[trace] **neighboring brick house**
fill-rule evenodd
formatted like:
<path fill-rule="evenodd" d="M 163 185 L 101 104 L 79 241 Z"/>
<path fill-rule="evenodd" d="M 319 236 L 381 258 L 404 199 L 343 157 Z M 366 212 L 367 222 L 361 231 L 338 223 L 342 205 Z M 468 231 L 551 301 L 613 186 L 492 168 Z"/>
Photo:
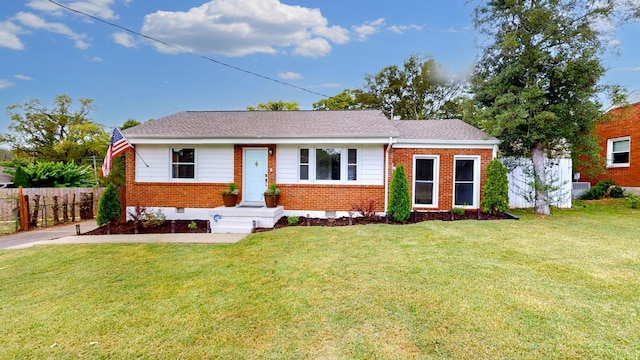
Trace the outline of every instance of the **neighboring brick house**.
<path fill-rule="evenodd" d="M 308 215 L 323 217 L 329 212 L 338 216 L 346 215 L 356 204 L 376 201 L 376 212 L 384 212 L 388 201 L 388 190 L 394 166 L 404 164 L 409 182 L 413 210 L 449 210 L 456 205 L 478 209 L 486 165 L 496 156 L 498 140 L 459 120 L 426 120 L 422 121 L 388 120 L 381 111 L 373 110 L 348 111 L 191 111 L 177 113 L 122 131 L 136 150 L 127 150 L 127 208 L 139 205 L 163 209 L 167 218 L 209 218 L 213 209 L 222 205 L 221 191 L 232 181 L 240 186 L 240 203 L 247 205 L 261 205 L 267 184 L 277 183 L 282 193 L 280 200 L 284 215 Z"/>
<path fill-rule="evenodd" d="M 606 172 L 595 179 L 586 179 L 582 177 L 581 181 L 590 181 L 593 185 L 599 181 L 609 179 L 615 182 L 619 186 L 636 193 L 640 193 L 640 100 L 627 106 L 613 108 L 606 113 L 610 120 L 596 124 L 596 133 L 599 139 L 599 143 L 602 149 L 601 153 L 606 159 Z"/>

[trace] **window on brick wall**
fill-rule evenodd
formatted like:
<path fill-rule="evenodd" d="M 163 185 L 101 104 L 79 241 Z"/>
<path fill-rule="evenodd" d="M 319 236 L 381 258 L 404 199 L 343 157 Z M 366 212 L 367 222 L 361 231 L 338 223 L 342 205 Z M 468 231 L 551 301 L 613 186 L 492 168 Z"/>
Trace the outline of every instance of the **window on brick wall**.
<path fill-rule="evenodd" d="M 479 179 L 480 175 L 479 168 L 479 157 L 456 157 L 454 159 L 454 206 L 465 206 L 476 208 L 478 207 L 479 195 Z"/>
<path fill-rule="evenodd" d="M 172 148 L 172 179 L 195 179 L 195 149 L 191 148 Z"/>
<path fill-rule="evenodd" d="M 303 148 L 299 149 L 299 180 L 303 181 L 320 182 L 336 182 L 355 181 L 358 179 L 358 150 L 353 148 L 323 147 L 319 148 Z"/>
<path fill-rule="evenodd" d="M 619 138 L 609 139 L 607 143 L 607 165 L 610 167 L 628 167 L 630 164 L 630 137 L 621 137 Z"/>
<path fill-rule="evenodd" d="M 413 177 L 414 181 L 413 186 L 413 201 L 416 206 L 435 207 L 437 206 L 438 195 L 438 168 L 439 158 L 436 156 L 418 156 L 414 158 L 414 172 Z"/>

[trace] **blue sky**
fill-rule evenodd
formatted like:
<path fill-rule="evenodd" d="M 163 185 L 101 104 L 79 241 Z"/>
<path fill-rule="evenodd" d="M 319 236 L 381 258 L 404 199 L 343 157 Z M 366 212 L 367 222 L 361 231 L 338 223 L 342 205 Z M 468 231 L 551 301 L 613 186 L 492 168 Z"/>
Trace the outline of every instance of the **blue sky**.
<path fill-rule="evenodd" d="M 126 28 L 158 38 L 179 48 L 167 48 L 127 33 L 119 29 L 63 9 L 46 0 L 6 1 L 0 2 L 0 104 L 2 108 L 34 98 L 49 106 L 56 94 L 66 94 L 74 98 L 92 98 L 97 108 L 90 114 L 94 121 L 107 126 L 119 125 L 129 118 L 144 121 L 185 110 L 238 110 L 269 100 L 298 101 L 302 109 L 310 109 L 322 96 L 279 84 L 203 59 L 200 55 L 331 97 L 346 88 L 361 88 L 366 74 L 374 74 L 387 65 L 400 64 L 412 54 L 431 55 L 452 73 L 463 74 L 469 71 L 477 55 L 476 36 L 470 21 L 474 3 L 465 5 L 465 1 L 369 0 L 180 0 L 57 0 L 63 4 Z M 620 84 L 630 89 L 640 89 L 640 24 L 634 23 L 613 31 L 610 39 L 619 55 L 608 53 L 605 60 L 608 72 L 603 82 Z M 0 132 L 6 132 L 10 121 L 5 111 L 0 111 Z"/>

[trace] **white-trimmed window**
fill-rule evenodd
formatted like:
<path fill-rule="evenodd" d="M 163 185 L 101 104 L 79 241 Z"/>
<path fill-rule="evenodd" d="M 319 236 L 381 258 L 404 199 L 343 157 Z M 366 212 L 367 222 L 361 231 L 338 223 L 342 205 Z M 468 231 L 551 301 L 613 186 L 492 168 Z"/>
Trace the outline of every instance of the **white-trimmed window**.
<path fill-rule="evenodd" d="M 324 182 L 335 182 L 356 181 L 358 178 L 358 150 L 354 148 L 326 147 L 308 148 L 299 148 L 299 181 Z"/>
<path fill-rule="evenodd" d="M 479 200 L 479 187 L 480 170 L 479 168 L 480 158 L 476 156 L 455 156 L 454 159 L 454 195 L 453 193 L 454 206 L 477 208 Z"/>
<path fill-rule="evenodd" d="M 611 139 L 608 140 L 607 145 L 607 165 L 610 167 L 628 167 L 630 164 L 630 137 L 626 136 L 628 137 L 623 137 Z"/>
<path fill-rule="evenodd" d="M 437 207 L 438 201 L 438 188 L 439 156 L 414 156 L 413 177 L 413 198 L 414 206 L 419 207 Z"/>
<path fill-rule="evenodd" d="M 172 148 L 171 175 L 172 179 L 195 179 L 195 149 L 191 148 Z"/>

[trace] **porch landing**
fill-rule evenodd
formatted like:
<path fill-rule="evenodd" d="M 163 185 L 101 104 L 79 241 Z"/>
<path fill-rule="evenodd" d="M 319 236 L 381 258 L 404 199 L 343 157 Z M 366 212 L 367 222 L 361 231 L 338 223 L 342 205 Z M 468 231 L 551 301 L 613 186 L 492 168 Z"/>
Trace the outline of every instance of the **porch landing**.
<path fill-rule="evenodd" d="M 218 207 L 210 210 L 209 214 L 211 218 L 211 233 L 252 233 L 254 228 L 272 228 L 283 215 L 284 207 L 280 206 L 273 208 L 266 208 L 263 203 L 244 203 L 233 207 Z"/>

